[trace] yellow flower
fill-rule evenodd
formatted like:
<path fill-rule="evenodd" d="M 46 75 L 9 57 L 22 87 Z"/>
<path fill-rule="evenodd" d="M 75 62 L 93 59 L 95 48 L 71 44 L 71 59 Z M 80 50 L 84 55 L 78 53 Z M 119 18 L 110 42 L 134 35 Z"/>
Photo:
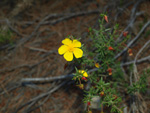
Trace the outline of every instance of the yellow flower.
<path fill-rule="evenodd" d="M 104 96 L 104 92 L 102 90 L 100 93 L 101 98 L 102 97 Z"/>
<path fill-rule="evenodd" d="M 58 52 L 59 54 L 64 56 L 64 58 L 68 61 L 72 61 L 73 59 L 73 53 L 76 58 L 81 58 L 83 55 L 83 51 L 80 49 L 79 49 L 81 46 L 81 42 L 75 39 L 73 41 L 68 38 L 65 39 L 61 42 L 65 45 L 61 45 L 63 46 L 59 47 Z"/>
<path fill-rule="evenodd" d="M 84 77 L 88 77 L 88 76 L 87 72 L 83 70 L 79 70 L 79 73 L 83 74 Z"/>
<path fill-rule="evenodd" d="M 95 63 L 95 67 L 98 68 L 100 67 L 99 63 Z"/>

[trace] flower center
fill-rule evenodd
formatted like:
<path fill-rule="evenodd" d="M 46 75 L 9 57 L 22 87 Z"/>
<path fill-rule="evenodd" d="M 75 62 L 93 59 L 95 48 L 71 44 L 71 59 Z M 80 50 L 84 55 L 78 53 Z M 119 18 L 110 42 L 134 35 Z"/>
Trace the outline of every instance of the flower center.
<path fill-rule="evenodd" d="M 70 52 L 73 52 L 74 50 L 74 48 L 71 44 L 68 48 L 69 53 Z"/>

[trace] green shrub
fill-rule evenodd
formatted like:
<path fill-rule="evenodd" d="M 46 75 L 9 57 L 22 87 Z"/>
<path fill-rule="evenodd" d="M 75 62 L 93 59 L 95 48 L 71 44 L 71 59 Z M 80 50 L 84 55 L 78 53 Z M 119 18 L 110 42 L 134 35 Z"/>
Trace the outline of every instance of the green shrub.
<path fill-rule="evenodd" d="M 9 30 L 5 31 L 5 30 L 0 29 L 0 46 L 7 44 L 12 43 L 12 32 Z"/>

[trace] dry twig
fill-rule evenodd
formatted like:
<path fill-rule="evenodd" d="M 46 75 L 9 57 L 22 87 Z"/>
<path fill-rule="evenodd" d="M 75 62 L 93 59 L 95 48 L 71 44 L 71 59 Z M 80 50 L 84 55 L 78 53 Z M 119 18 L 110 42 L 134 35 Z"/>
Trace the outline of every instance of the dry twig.
<path fill-rule="evenodd" d="M 148 21 L 142 28 L 135 38 L 128 43 L 127 45 L 128 46 L 124 48 L 120 53 L 115 56 L 115 60 L 116 59 L 121 56 L 125 51 L 126 53 L 126 50 L 130 47 L 139 39 L 141 35 L 144 31 L 150 24 L 150 21 Z"/>

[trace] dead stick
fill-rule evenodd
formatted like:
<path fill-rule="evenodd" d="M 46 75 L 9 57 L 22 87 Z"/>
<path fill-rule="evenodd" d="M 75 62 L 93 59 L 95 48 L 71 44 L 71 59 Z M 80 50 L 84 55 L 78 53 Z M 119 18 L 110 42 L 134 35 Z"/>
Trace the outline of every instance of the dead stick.
<path fill-rule="evenodd" d="M 12 113 L 18 113 L 22 108 L 35 101 L 37 101 L 42 98 L 46 96 L 51 94 L 57 90 L 61 87 L 65 85 L 66 84 L 66 80 L 65 82 L 63 82 L 57 86 L 55 87 L 51 90 L 36 97 L 35 97 L 26 103 L 22 105 L 14 112 Z"/>
<path fill-rule="evenodd" d="M 53 77 L 39 78 L 23 78 L 21 81 L 21 83 L 30 82 L 49 82 L 57 80 L 67 79 L 71 79 L 74 75 L 60 75 L 62 76 Z"/>
<path fill-rule="evenodd" d="M 115 56 L 115 60 L 116 59 L 122 55 L 133 43 L 139 39 L 141 35 L 144 31 L 150 24 L 150 21 L 148 21 L 143 27 L 134 39 L 129 42 L 126 48 L 122 49 L 124 50 L 122 51 L 118 54 Z"/>
<path fill-rule="evenodd" d="M 136 60 L 136 63 L 140 63 L 145 61 L 150 60 L 150 56 L 148 56 L 143 58 L 142 58 L 138 60 Z M 126 66 L 134 63 L 134 59 L 133 61 L 127 62 L 122 64 L 121 66 Z"/>

